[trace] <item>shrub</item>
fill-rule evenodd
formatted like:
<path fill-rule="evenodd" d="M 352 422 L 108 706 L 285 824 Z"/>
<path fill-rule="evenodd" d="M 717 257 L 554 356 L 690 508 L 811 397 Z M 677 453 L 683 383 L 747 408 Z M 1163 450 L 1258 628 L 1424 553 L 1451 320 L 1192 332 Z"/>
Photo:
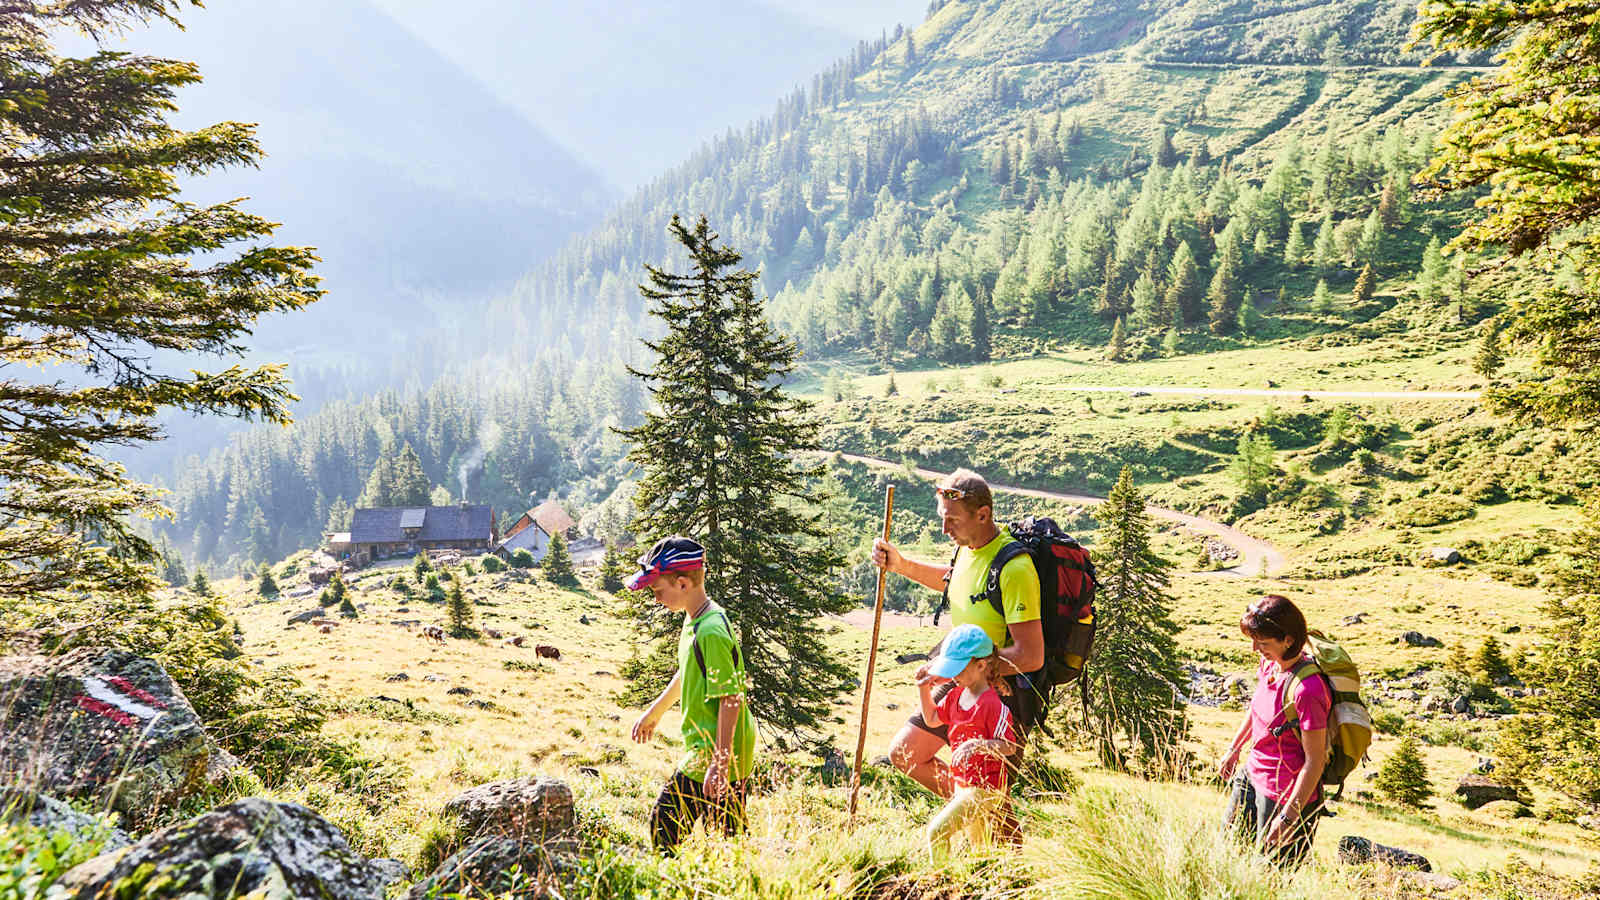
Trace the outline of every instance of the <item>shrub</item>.
<path fill-rule="evenodd" d="M 1383 764 L 1374 781 L 1375 787 L 1390 800 L 1412 807 L 1420 806 L 1433 794 L 1425 763 L 1421 757 L 1418 740 L 1414 733 L 1407 733 L 1396 750 Z"/>
<path fill-rule="evenodd" d="M 480 566 L 483 572 L 487 574 L 494 574 L 504 571 L 507 567 L 505 561 L 496 555 L 492 554 L 487 554 L 480 558 Z"/>
<path fill-rule="evenodd" d="M 521 569 L 529 569 L 535 566 L 536 562 L 531 552 L 524 548 L 513 552 L 510 559 L 510 566 Z"/>
<path fill-rule="evenodd" d="M 259 567 L 257 590 L 259 595 L 266 597 L 274 597 L 279 593 L 279 589 L 272 575 L 269 567 L 264 563 Z"/>
<path fill-rule="evenodd" d="M 0 900 L 32 900 L 46 895 L 47 891 L 69 869 L 98 855 L 110 828 L 101 834 L 78 836 L 63 830 L 31 827 L 25 824 L 0 825 Z"/>
<path fill-rule="evenodd" d="M 1392 524 L 1405 527 L 1429 527 L 1453 522 L 1472 517 L 1475 513 L 1472 506 L 1456 498 L 1439 495 L 1414 498 L 1399 504 L 1389 511 L 1388 518 Z"/>

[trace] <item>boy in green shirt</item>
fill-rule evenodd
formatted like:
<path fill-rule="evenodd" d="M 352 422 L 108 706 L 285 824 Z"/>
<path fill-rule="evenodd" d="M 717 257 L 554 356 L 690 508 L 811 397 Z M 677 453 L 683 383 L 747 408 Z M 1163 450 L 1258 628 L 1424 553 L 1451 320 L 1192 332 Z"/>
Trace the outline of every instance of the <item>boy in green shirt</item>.
<path fill-rule="evenodd" d="M 743 828 L 749 776 L 754 766 L 755 730 L 745 695 L 744 661 L 724 610 L 710 600 L 704 589 L 704 548 L 690 538 L 675 536 L 662 539 L 638 560 L 642 570 L 625 583 L 629 590 L 649 589 L 658 604 L 685 615 L 675 677 L 635 724 L 631 735 L 636 742 L 648 742 L 665 711 L 681 701 L 683 709 L 682 733 L 686 754 L 658 797 L 650 816 L 651 841 L 659 851 L 671 854 L 697 820 L 705 817 L 709 829 L 719 827 L 729 836 Z"/>

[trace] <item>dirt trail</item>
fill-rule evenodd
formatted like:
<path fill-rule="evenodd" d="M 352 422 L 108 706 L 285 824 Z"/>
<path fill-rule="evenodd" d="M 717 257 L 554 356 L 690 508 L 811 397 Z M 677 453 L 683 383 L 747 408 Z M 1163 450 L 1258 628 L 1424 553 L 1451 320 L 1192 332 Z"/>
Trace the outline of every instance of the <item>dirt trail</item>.
<path fill-rule="evenodd" d="M 1067 384 L 1029 387 L 1033 389 L 1060 392 L 1207 396 L 1231 396 L 1333 399 L 1404 400 L 1479 400 L 1481 395 L 1478 391 L 1449 391 L 1411 390 L 1389 391 L 1266 389 L 1171 386 L 1132 386 L 1076 385 Z"/>
<path fill-rule="evenodd" d="M 1241 577 L 1252 577 L 1262 574 L 1277 575 L 1288 567 L 1288 558 L 1284 552 L 1271 543 L 1248 535 L 1222 523 L 1164 508 L 1147 505 L 1146 512 L 1157 519 L 1179 523 L 1193 532 L 1211 535 L 1239 552 L 1239 563 L 1233 567 L 1210 573 Z M 1106 498 L 1015 486 L 991 482 L 991 488 L 996 491 L 1087 506 L 1100 504 Z M 891 461 L 842 452 L 844 459 L 878 468 L 903 469 L 902 465 Z M 921 477 L 933 480 L 941 479 L 947 474 L 919 467 L 915 472 Z"/>

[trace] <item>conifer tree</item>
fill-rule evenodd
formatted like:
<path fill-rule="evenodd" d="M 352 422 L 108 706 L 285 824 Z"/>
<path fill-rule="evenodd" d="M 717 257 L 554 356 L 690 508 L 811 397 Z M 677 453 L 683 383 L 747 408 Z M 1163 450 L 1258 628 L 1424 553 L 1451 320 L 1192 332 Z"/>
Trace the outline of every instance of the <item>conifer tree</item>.
<path fill-rule="evenodd" d="M 1178 355 L 1181 348 L 1181 335 L 1177 327 L 1173 327 L 1168 329 L 1164 336 L 1162 343 L 1162 350 L 1164 355 L 1170 357 Z"/>
<path fill-rule="evenodd" d="M 1175 636 L 1178 629 L 1171 616 L 1172 600 L 1168 593 L 1170 564 L 1150 547 L 1150 527 L 1142 495 L 1133 484 L 1131 470 L 1124 466 L 1116 486 L 1096 513 L 1103 526 L 1095 555 L 1100 584 L 1096 597 L 1097 622 L 1096 647 L 1083 676 L 1097 699 L 1092 703 L 1100 758 L 1106 766 L 1125 768 L 1130 748 L 1143 759 L 1148 773 L 1159 774 L 1178 753 L 1189 727 L 1180 691 L 1184 683 Z"/>
<path fill-rule="evenodd" d="M 209 580 L 203 568 L 197 568 L 194 573 L 189 585 L 190 591 L 201 596 L 210 596 L 214 593 Z"/>
<path fill-rule="evenodd" d="M 353 512 L 342 496 L 336 498 L 334 502 L 330 507 L 324 529 L 324 533 L 338 533 L 348 531 L 351 526 Z"/>
<path fill-rule="evenodd" d="M 1319 227 L 1312 249 L 1312 268 L 1319 276 L 1326 277 L 1334 273 L 1338 266 L 1338 251 L 1335 239 L 1335 229 L 1332 212 L 1326 213 Z"/>
<path fill-rule="evenodd" d="M 1521 714 L 1502 726 L 1496 746 L 1497 756 L 1504 762 L 1508 776 L 1527 782 L 1542 784 L 1578 802 L 1600 806 L 1600 773 L 1593 761 L 1600 758 L 1600 733 L 1594 726 L 1600 719 L 1600 584 L 1600 491 L 1591 491 L 1583 506 L 1579 525 L 1568 537 L 1543 610 L 1546 622 L 1539 628 L 1544 639 L 1533 647 L 1519 673 L 1532 689 Z"/>
<path fill-rule="evenodd" d="M 1449 268 L 1443 256 L 1441 243 L 1438 237 L 1434 236 L 1430 240 L 1423 253 L 1421 266 L 1416 282 L 1416 288 L 1419 299 L 1428 304 L 1432 303 L 1443 295 L 1449 278 Z"/>
<path fill-rule="evenodd" d="M 1173 143 L 1171 129 L 1163 125 L 1153 140 L 1151 155 L 1153 164 L 1160 167 L 1170 169 L 1177 165 L 1179 154 Z"/>
<path fill-rule="evenodd" d="M 544 574 L 552 583 L 565 587 L 575 587 L 579 584 L 574 568 L 573 562 L 564 537 L 558 532 L 552 536 L 542 563 Z"/>
<path fill-rule="evenodd" d="M 1411 807 L 1421 806 L 1433 793 L 1425 763 L 1421 756 L 1416 735 L 1408 731 L 1401 740 L 1399 747 L 1382 765 L 1374 781 L 1374 786 L 1385 796 L 1391 800 Z"/>
<path fill-rule="evenodd" d="M 266 245 L 275 226 L 231 201 L 207 207 L 183 202 L 179 183 L 216 170 L 254 165 L 262 154 L 252 126 L 227 121 L 185 133 L 167 122 L 180 89 L 201 80 L 195 64 L 124 52 L 98 52 L 77 60 L 58 53 L 57 39 L 116 35 L 149 22 L 176 22 L 181 3 L 150 0 L 9 3 L 0 17 L 0 121 L 6 138 L 0 148 L 0 219 L 0 334 L 0 473 L 0 606 L 53 600 L 93 606 L 96 621 L 114 622 L 123 604 L 138 604 L 156 585 L 156 550 L 131 524 L 161 510 L 159 493 L 101 455 L 102 448 L 141 445 L 163 437 L 155 418 L 171 409 L 288 423 L 292 395 L 281 364 L 199 372 L 167 362 L 209 354 L 238 358 L 258 316 L 300 309 L 318 297 L 311 250 Z"/>
<path fill-rule="evenodd" d="M 1235 327 L 1239 308 L 1240 278 L 1236 263 L 1229 257 L 1224 256 L 1220 260 L 1207 292 L 1210 330 L 1216 334 L 1226 334 Z"/>
<path fill-rule="evenodd" d="M 633 571 L 634 567 L 627 555 L 619 548 L 614 545 L 608 545 L 600 571 L 600 589 L 610 593 L 620 592 L 624 589 L 625 577 Z"/>
<path fill-rule="evenodd" d="M 360 508 L 375 508 L 392 507 L 397 505 L 394 501 L 395 491 L 394 464 L 389 451 L 385 449 L 377 459 L 357 503 Z"/>
<path fill-rule="evenodd" d="M 259 567 L 257 589 L 259 595 L 265 597 L 274 597 L 279 594 L 279 589 L 271 573 L 270 567 L 263 562 Z"/>
<path fill-rule="evenodd" d="M 1327 313 L 1331 311 L 1333 304 L 1331 292 L 1325 279 L 1319 279 L 1313 293 L 1311 304 L 1313 310 L 1319 313 Z"/>
<path fill-rule="evenodd" d="M 1472 363 L 1473 371 L 1487 378 L 1493 378 L 1503 366 L 1504 360 L 1500 345 L 1501 329 L 1498 318 L 1490 320 L 1485 329 Z"/>
<path fill-rule="evenodd" d="M 1292 221 L 1289 226 L 1289 231 L 1284 253 L 1284 262 L 1291 269 L 1298 269 L 1305 264 L 1307 250 L 1303 230 L 1299 222 Z"/>
<path fill-rule="evenodd" d="M 1375 290 L 1375 277 L 1370 262 L 1364 266 L 1359 275 L 1352 292 L 1352 299 L 1354 306 L 1358 308 L 1371 300 Z"/>
<path fill-rule="evenodd" d="M 416 555 L 412 569 L 417 583 L 421 585 L 432 568 L 426 551 L 419 551 Z"/>
<path fill-rule="evenodd" d="M 431 483 L 423 468 L 421 460 L 408 441 L 393 464 L 393 490 L 390 500 L 389 506 L 422 507 L 430 505 Z"/>
<path fill-rule="evenodd" d="M 638 428 L 621 432 L 634 444 L 629 458 L 641 467 L 634 532 L 657 537 L 677 533 L 693 536 L 707 548 L 707 593 L 728 611 L 745 655 L 752 711 L 774 730 L 805 740 L 817 740 L 852 672 L 824 644 L 818 617 L 848 609 L 852 603 L 835 588 L 844 563 L 836 541 L 820 527 L 809 486 L 821 478 L 821 467 L 799 455 L 818 446 L 816 425 L 807 405 L 788 396 L 780 385 L 793 368 L 797 353 L 793 342 L 772 330 L 755 290 L 755 273 L 737 267 L 742 257 L 712 233 L 704 217 L 690 229 L 675 217 L 669 229 L 688 254 L 690 273 L 682 275 L 647 266 L 648 282 L 640 289 L 665 327 L 664 337 L 646 343 L 657 362 L 649 372 L 631 370 L 650 387 L 656 407 Z M 657 642 L 657 652 L 643 658 L 629 677 L 649 676 L 654 668 L 667 669 L 677 642 L 678 623 L 653 615 L 639 623 Z"/>
<path fill-rule="evenodd" d="M 973 302 L 972 324 L 970 329 L 971 360 L 977 362 L 989 362 L 992 354 L 991 343 L 992 339 L 990 321 L 990 301 L 987 291 L 980 286 L 977 299 Z"/>
<path fill-rule="evenodd" d="M 898 391 L 893 372 L 890 372 L 884 392 L 884 397 L 892 397 L 898 395 Z"/>
<path fill-rule="evenodd" d="M 186 585 L 189 581 L 182 558 L 176 551 L 169 548 L 162 555 L 163 564 L 162 575 L 163 580 L 171 587 L 181 587 Z"/>
<path fill-rule="evenodd" d="M 1106 353 L 1107 359 L 1116 362 L 1124 361 L 1126 349 L 1126 330 L 1123 319 L 1119 317 L 1114 324 L 1107 346 Z"/>
<path fill-rule="evenodd" d="M 1151 275 L 1148 271 L 1140 275 L 1131 289 L 1131 314 L 1134 327 L 1145 328 L 1163 324 L 1159 318 L 1159 305 L 1161 300 L 1158 289 Z"/>
<path fill-rule="evenodd" d="M 1182 241 L 1174 252 L 1169 268 L 1166 304 L 1169 308 L 1177 308 L 1181 314 L 1181 321 L 1173 324 L 1189 324 L 1199 321 L 1201 316 L 1201 285 L 1199 269 L 1192 251 L 1187 241 Z"/>
<path fill-rule="evenodd" d="M 448 595 L 447 614 L 450 627 L 448 632 L 454 637 L 467 639 L 476 637 L 478 633 L 474 627 L 474 611 L 472 602 L 465 596 L 462 584 L 458 580 L 453 583 Z"/>
<path fill-rule="evenodd" d="M 1270 438 L 1263 432 L 1252 434 L 1248 432 L 1240 435 L 1236 454 L 1231 464 L 1230 470 L 1238 484 L 1247 496 L 1258 499 L 1266 493 L 1268 479 L 1273 469 L 1273 458 L 1275 448 Z"/>
<path fill-rule="evenodd" d="M 1503 653 L 1501 643 L 1492 635 L 1487 635 L 1481 645 L 1474 659 L 1474 670 L 1488 685 L 1500 684 L 1511 676 L 1511 668 Z"/>

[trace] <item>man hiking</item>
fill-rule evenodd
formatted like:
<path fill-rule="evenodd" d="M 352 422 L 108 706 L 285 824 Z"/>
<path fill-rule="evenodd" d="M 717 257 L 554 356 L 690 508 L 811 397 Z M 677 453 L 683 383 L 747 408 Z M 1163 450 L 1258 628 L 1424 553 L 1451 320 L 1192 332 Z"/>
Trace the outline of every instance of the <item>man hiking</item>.
<path fill-rule="evenodd" d="M 880 567 L 948 596 L 952 627 L 971 625 L 981 628 L 998 649 L 997 686 L 1016 724 L 1019 740 L 1024 742 L 1041 706 L 1028 676 L 1039 671 L 1045 663 L 1045 644 L 1041 620 L 1039 576 L 1033 560 L 1024 553 L 1006 563 L 999 576 L 1002 613 L 986 597 L 986 582 L 995 556 L 1015 539 L 1008 530 L 995 524 L 992 493 L 983 476 L 962 468 L 943 479 L 934 491 L 943 532 L 958 546 L 951 565 L 940 565 L 905 557 L 894 545 L 880 539 L 874 543 L 873 560 Z M 889 755 L 896 767 L 942 798 L 951 798 L 954 788 L 950 766 L 936 756 L 948 742 L 947 725 L 930 725 L 920 712 L 912 715 L 892 740 Z M 936 704 L 955 684 L 930 674 L 930 665 L 922 665 L 915 673 L 916 682 L 940 681 L 932 696 Z"/>
<path fill-rule="evenodd" d="M 632 737 L 637 742 L 648 742 L 665 711 L 681 701 L 683 715 L 681 732 L 686 755 L 662 790 L 649 816 L 653 847 L 670 856 L 698 819 L 730 836 L 744 828 L 748 780 L 754 764 L 755 728 L 745 693 L 745 662 L 724 610 L 710 600 L 704 589 L 705 550 L 688 537 L 674 536 L 658 541 L 639 561 L 641 571 L 625 582 L 629 590 L 649 590 L 661 607 L 684 614 L 676 675 L 633 726 Z"/>

